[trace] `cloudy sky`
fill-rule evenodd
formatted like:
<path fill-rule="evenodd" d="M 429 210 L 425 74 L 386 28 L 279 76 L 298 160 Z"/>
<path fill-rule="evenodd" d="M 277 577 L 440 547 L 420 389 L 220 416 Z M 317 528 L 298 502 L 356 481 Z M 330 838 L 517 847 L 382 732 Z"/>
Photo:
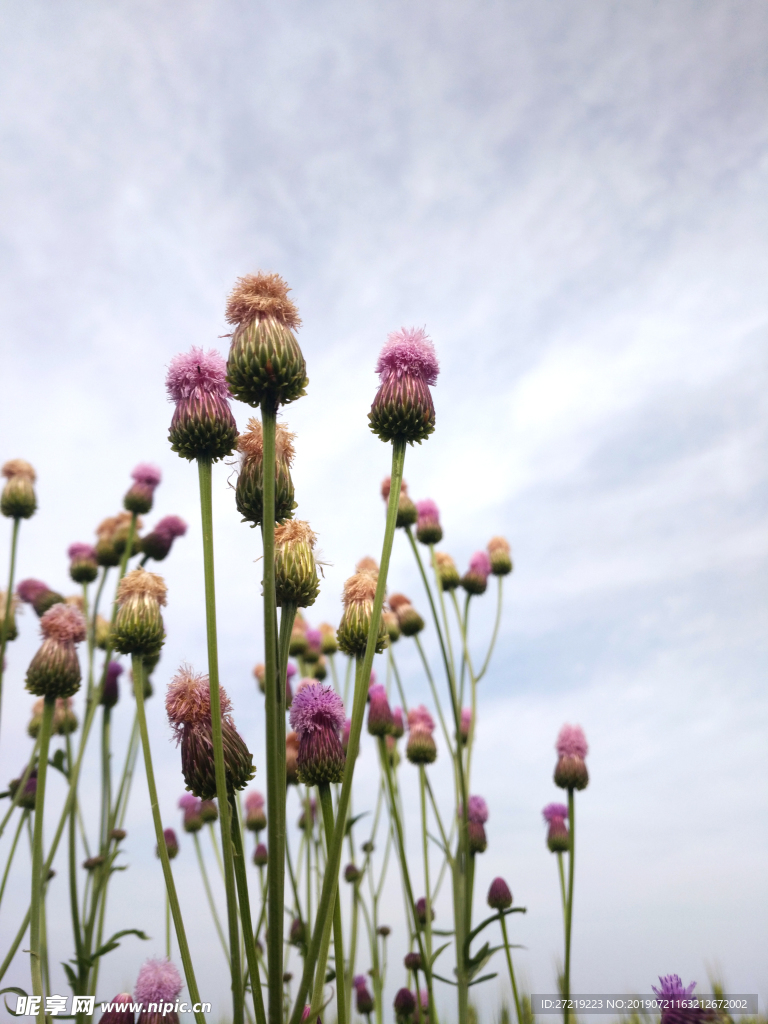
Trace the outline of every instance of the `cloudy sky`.
<path fill-rule="evenodd" d="M 441 357 L 436 434 L 405 461 L 411 492 L 440 503 L 449 550 L 461 565 L 496 532 L 511 539 L 515 558 L 497 655 L 482 689 L 476 786 L 490 802 L 489 848 L 478 871 L 479 901 L 492 876 L 504 873 L 528 915 L 515 921 L 519 965 L 529 991 L 552 991 L 561 942 L 555 863 L 546 850 L 539 810 L 558 795 L 551 782 L 554 737 L 563 721 L 581 722 L 589 736 L 592 784 L 580 798 L 573 990 L 646 991 L 659 973 L 677 972 L 705 989 L 712 969 L 735 991 L 768 993 L 764 949 L 768 903 L 766 628 L 766 54 L 768 11 L 760 2 L 460 2 L 110 3 L 0 2 L 0 336 L 3 350 L 0 458 L 25 457 L 39 470 L 40 512 L 23 530 L 18 571 L 67 590 L 65 548 L 119 508 L 133 464 L 149 459 L 164 470 L 156 514 L 181 513 L 192 527 L 164 568 L 169 588 L 168 644 L 155 680 L 160 689 L 182 659 L 205 665 L 196 473 L 168 450 L 164 373 L 171 356 L 193 344 L 225 348 L 224 297 L 238 275 L 261 268 L 285 275 L 301 311 L 310 393 L 284 414 L 297 435 L 296 495 L 329 563 L 314 618 L 337 620 L 341 585 L 359 557 L 380 549 L 383 511 L 378 490 L 390 453 L 367 429 L 376 355 L 389 329 L 426 324 Z M 263 731 L 250 668 L 260 658 L 258 541 L 238 518 L 223 466 L 214 479 L 222 671 L 242 730 L 263 767 Z M 112 927 L 145 926 L 153 942 L 128 941 L 103 964 L 103 996 L 130 986 L 143 956 L 162 949 L 162 895 L 140 772 L 128 820 L 130 870 L 116 878 L 109 909 Z M 23 674 L 38 640 L 30 614 L 9 654 L 0 755 L 0 780 L 16 775 L 28 752 Z M 185 849 L 177 863 L 204 997 L 225 998 L 191 854 Z M 181 779 L 158 699 L 151 721 L 166 818 L 172 822 Z M 398 537 L 391 584 L 425 602 L 409 552 Z M 0 910 L 4 940 L 25 911 L 25 866 Z M 58 961 L 70 953 L 62 879 L 49 926 Z M 412 650 L 397 650 L 414 700 L 426 692 Z M 491 597 L 477 607 L 475 649 L 483 651 L 493 612 Z M 365 751 L 356 802 L 370 801 L 376 765 Z M 27 964 L 20 954 L 7 983 L 27 984 Z M 124 696 L 116 739 L 123 742 L 131 701 Z M 490 985 L 478 999 L 490 1010 L 502 996 Z M 394 943 L 389 983 L 401 984 Z"/>

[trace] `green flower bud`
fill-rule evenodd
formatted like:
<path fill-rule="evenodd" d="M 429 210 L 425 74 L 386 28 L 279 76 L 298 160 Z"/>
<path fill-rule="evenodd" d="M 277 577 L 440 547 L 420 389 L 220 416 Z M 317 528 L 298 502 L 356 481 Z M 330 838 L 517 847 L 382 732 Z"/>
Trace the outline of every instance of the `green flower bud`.
<path fill-rule="evenodd" d="M 238 436 L 237 447 L 241 455 L 240 469 L 235 490 L 236 506 L 244 520 L 260 526 L 263 521 L 263 435 L 261 421 L 251 417 L 246 432 Z M 276 425 L 275 448 L 275 522 L 280 523 L 292 518 L 297 504 L 294 499 L 294 489 L 290 469 L 295 455 L 293 441 L 295 437 L 282 422 Z"/>
<path fill-rule="evenodd" d="M 166 585 L 160 576 L 139 568 L 127 574 L 119 584 L 117 595 L 118 609 L 112 633 L 112 642 L 115 650 L 122 654 L 141 655 L 151 658 L 158 654 L 164 642 L 165 634 L 160 607 L 166 603 Z"/>
<path fill-rule="evenodd" d="M 316 536 L 307 522 L 295 520 L 275 528 L 275 585 L 277 606 L 281 608 L 284 603 L 291 603 L 301 607 L 311 606 L 316 600 L 319 590 L 319 581 L 313 552 Z"/>
<path fill-rule="evenodd" d="M 344 610 L 337 634 L 339 646 L 344 653 L 354 656 L 363 654 L 366 648 L 369 629 L 373 612 L 373 603 L 378 579 L 371 572 L 363 571 L 348 579 L 344 586 Z M 382 616 L 379 620 L 375 650 L 379 653 L 384 650 L 388 642 L 388 635 Z"/>
<path fill-rule="evenodd" d="M 27 671 L 26 687 L 29 692 L 42 697 L 70 697 L 80 688 L 81 672 L 75 645 L 86 638 L 86 625 L 82 613 L 75 607 L 58 603 L 42 616 L 40 625 L 44 639 L 40 648 L 34 656 Z"/>
<path fill-rule="evenodd" d="M 438 579 L 440 586 L 443 591 L 450 591 L 455 589 L 460 585 L 461 579 L 458 570 L 454 561 L 450 555 L 444 552 L 436 552 L 435 557 Z"/>
<path fill-rule="evenodd" d="M 5 463 L 2 469 L 2 474 L 6 479 L 0 500 L 0 512 L 8 518 L 21 519 L 29 519 L 37 509 L 37 502 L 34 487 L 36 475 L 32 466 L 24 460 L 14 459 Z"/>

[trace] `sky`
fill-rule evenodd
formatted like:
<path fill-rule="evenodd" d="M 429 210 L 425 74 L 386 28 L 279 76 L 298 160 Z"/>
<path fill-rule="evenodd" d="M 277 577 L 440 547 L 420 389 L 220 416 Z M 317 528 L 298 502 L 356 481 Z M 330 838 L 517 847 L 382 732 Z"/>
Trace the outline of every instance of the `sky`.
<path fill-rule="evenodd" d="M 448 549 L 461 566 L 496 533 L 510 538 L 514 559 L 495 657 L 481 688 L 475 787 L 490 803 L 489 847 L 478 870 L 478 915 L 488 882 L 502 873 L 527 913 L 515 920 L 516 961 L 527 991 L 552 991 L 562 941 L 556 866 L 545 846 L 540 809 L 553 798 L 554 740 L 563 721 L 579 722 L 589 738 L 590 787 L 579 796 L 573 991 L 648 991 L 658 975 L 675 972 L 706 990 L 713 971 L 734 991 L 768 995 L 765 949 L 768 902 L 766 615 L 766 121 L 767 10 L 758 2 L 460 2 L 110 3 L 0 2 L 0 337 L 3 346 L 0 458 L 26 457 L 38 470 L 39 512 L 21 531 L 18 572 L 68 592 L 66 548 L 119 508 L 135 463 L 154 461 L 164 472 L 154 515 L 180 514 L 191 527 L 162 568 L 169 587 L 166 647 L 154 680 L 159 694 L 181 661 L 206 665 L 196 470 L 169 451 L 165 369 L 173 355 L 196 344 L 226 352 L 225 297 L 239 275 L 261 269 L 283 274 L 301 311 L 309 394 L 283 412 L 298 441 L 294 476 L 299 511 L 318 533 L 326 573 L 311 621 L 339 621 L 341 586 L 362 554 L 379 554 L 384 523 L 379 483 L 389 470 L 389 451 L 367 428 L 377 354 L 389 330 L 425 325 L 440 356 L 436 433 L 406 457 L 405 475 L 413 495 L 439 503 Z M 230 485 L 233 466 L 213 473 L 221 672 L 263 781 L 263 718 L 250 669 L 261 658 L 259 541 L 238 518 Z M 162 886 L 141 770 L 126 823 L 129 870 L 115 878 L 108 925 L 145 928 L 153 940 L 128 939 L 103 962 L 99 991 L 105 998 L 130 985 L 144 956 L 163 951 Z M 0 780 L 16 776 L 29 751 L 24 672 L 39 639 L 29 610 L 8 655 L 0 749 Z M 190 843 L 185 836 L 176 868 L 204 996 L 226 1003 Z M 149 720 L 165 819 L 172 822 L 182 781 L 159 698 Z M 412 557 L 401 534 L 395 544 L 390 584 L 427 608 Z M 26 863 L 19 861 L 0 912 L 4 941 L 25 914 Z M 50 942 L 68 956 L 70 937 L 63 882 L 51 896 Z M 411 697 L 429 699 L 414 651 L 404 644 L 395 651 Z M 496 610 L 490 595 L 473 610 L 473 650 L 483 656 Z M 364 749 L 355 801 L 372 804 L 377 775 L 372 750 Z M 491 1015 L 509 989 L 499 961 L 500 980 L 478 990 L 478 1004 Z M 130 724 L 131 698 L 124 693 L 114 725 L 119 751 Z M 392 865 L 387 890 L 396 934 L 400 882 Z M 400 939 L 393 937 L 388 988 L 399 987 Z M 447 761 L 434 767 L 435 784 L 449 807 Z M 28 967 L 20 954 L 5 983 L 26 985 Z M 83 791 L 96 794 L 97 761 L 87 762 Z M 417 859 L 416 817 L 409 811 L 407 827 Z M 235 405 L 241 429 L 253 410 Z"/>

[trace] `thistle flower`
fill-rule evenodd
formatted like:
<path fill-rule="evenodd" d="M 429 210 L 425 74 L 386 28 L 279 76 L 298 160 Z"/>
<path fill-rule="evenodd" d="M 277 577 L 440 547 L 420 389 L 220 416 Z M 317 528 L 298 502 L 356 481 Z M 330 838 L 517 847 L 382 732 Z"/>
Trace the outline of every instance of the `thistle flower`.
<path fill-rule="evenodd" d="M 313 829 L 316 817 L 317 801 L 313 798 L 308 800 L 309 814 L 309 818 L 307 818 L 307 802 L 302 803 L 302 810 L 297 822 L 297 827 L 303 831 L 307 828 L 307 819 L 309 821 L 310 832 Z"/>
<path fill-rule="evenodd" d="M 347 753 L 351 727 L 351 719 L 345 719 L 342 729 L 341 740 L 343 750 L 345 754 Z"/>
<path fill-rule="evenodd" d="M 307 625 L 300 612 L 298 612 L 294 620 L 289 645 L 289 655 L 292 657 L 303 657 L 308 648 L 308 643 L 306 637 L 306 631 Z"/>
<path fill-rule="evenodd" d="M 17 802 L 17 806 L 25 810 L 34 810 L 36 802 L 37 769 L 33 768 L 30 773 L 23 790 Z M 8 788 L 11 800 L 14 798 L 23 777 L 24 773 L 23 771 L 19 777 L 10 781 Z"/>
<path fill-rule="evenodd" d="M 668 975 L 659 978 L 661 988 L 652 987 L 653 991 L 662 1004 L 661 1009 L 661 1024 L 703 1024 L 703 1022 L 716 1020 L 718 1016 L 716 1012 L 705 1008 L 694 1003 L 695 997 L 693 993 L 696 986 L 696 981 L 684 987 L 681 978 L 677 975 Z"/>
<path fill-rule="evenodd" d="M 472 726 L 473 718 L 472 708 L 466 707 L 462 709 L 460 714 L 459 739 L 462 744 L 466 744 L 468 742 Z"/>
<path fill-rule="evenodd" d="M 343 601 L 344 609 L 338 631 L 337 636 L 340 649 L 345 653 L 352 656 L 362 655 L 366 649 L 368 632 L 373 612 L 373 606 L 377 585 L 377 577 L 371 571 L 359 571 L 344 583 Z M 375 650 L 379 654 L 387 644 L 387 633 L 383 620 L 380 615 L 378 627 Z"/>
<path fill-rule="evenodd" d="M 487 587 L 487 580 L 491 570 L 491 562 L 486 552 L 480 550 L 471 557 L 468 571 L 461 579 L 461 586 L 471 595 L 480 595 L 484 593 Z"/>
<path fill-rule="evenodd" d="M 408 597 L 400 593 L 392 595 L 389 599 L 390 608 L 397 616 L 401 632 L 408 637 L 416 635 L 424 629 L 425 624 L 423 619 L 413 607 Z"/>
<path fill-rule="evenodd" d="M 243 518 L 243 522 L 250 522 L 252 526 L 261 525 L 263 521 L 263 431 L 261 421 L 251 417 L 245 432 L 237 437 L 237 448 L 240 455 L 239 471 L 235 490 L 236 506 Z M 275 434 L 275 521 L 280 524 L 292 518 L 297 504 L 294 498 L 295 491 L 291 475 L 291 468 L 295 455 L 294 445 L 295 435 L 282 423 L 277 423 Z"/>
<path fill-rule="evenodd" d="M 35 695 L 45 697 L 70 697 L 79 689 L 81 678 L 80 666 L 75 645 L 86 638 L 86 624 L 81 612 L 70 606 L 59 604 L 49 609 L 41 618 L 40 623 L 43 642 L 29 665 L 26 680 L 26 689 Z"/>
<path fill-rule="evenodd" d="M 16 639 L 18 635 L 18 630 L 16 622 L 16 614 L 19 603 L 19 597 L 14 593 L 9 594 L 4 590 L 0 589 L 0 635 L 4 632 L 6 642 L 10 642 Z"/>
<path fill-rule="evenodd" d="M 368 1017 L 374 1009 L 374 1002 L 371 994 L 368 989 L 366 980 L 364 976 L 357 976 L 355 987 L 357 1012 Z M 363 978 L 361 982 L 357 982 L 359 978 Z"/>
<path fill-rule="evenodd" d="M 542 814 L 548 825 L 547 844 L 550 851 L 558 853 L 567 852 L 570 848 L 570 837 L 566 822 L 568 815 L 568 809 L 566 805 L 559 803 L 550 803 L 543 810 Z"/>
<path fill-rule="evenodd" d="M 443 531 L 440 523 L 438 506 L 430 499 L 426 499 L 416 503 L 418 517 L 416 533 L 417 538 L 422 544 L 429 545 L 439 543 L 443 536 Z"/>
<path fill-rule="evenodd" d="M 345 754 L 338 735 L 345 721 L 343 702 L 340 697 L 330 688 L 317 683 L 309 683 L 296 694 L 290 713 L 290 724 L 299 736 L 297 767 L 299 781 L 307 785 L 342 782 L 345 762 Z"/>
<path fill-rule="evenodd" d="M 371 430 L 384 441 L 400 438 L 411 443 L 424 441 L 434 430 L 435 412 L 429 387 L 436 385 L 439 367 L 433 344 L 422 328 L 403 328 L 390 333 L 377 361 L 376 370 L 380 377 L 380 384 L 369 414 Z"/>
<path fill-rule="evenodd" d="M 111 627 L 109 622 L 102 616 L 97 613 L 94 631 L 94 643 L 97 648 L 101 650 L 106 650 L 110 640 L 111 634 Z"/>
<path fill-rule="evenodd" d="M 120 653 L 150 657 L 159 654 L 165 639 L 164 627 L 160 609 L 166 602 L 167 588 L 162 577 L 138 568 L 125 575 L 118 586 L 117 595 L 118 609 L 112 634 L 113 647 Z"/>
<path fill-rule="evenodd" d="M 392 711 L 392 721 L 391 734 L 394 739 L 400 739 L 404 734 L 404 726 L 403 713 L 401 707 L 395 707 Z"/>
<path fill-rule="evenodd" d="M 512 906 L 513 898 L 510 890 L 505 880 L 500 877 L 496 877 L 492 882 L 488 890 L 487 901 L 489 908 L 497 910 L 505 910 Z"/>
<path fill-rule="evenodd" d="M 582 727 L 566 724 L 561 729 L 556 742 L 556 748 L 558 755 L 558 760 L 554 774 L 554 781 L 557 786 L 564 789 L 582 790 L 586 788 L 589 778 L 587 767 L 584 759 L 588 751 L 588 746 Z"/>
<path fill-rule="evenodd" d="M 436 745 L 433 736 L 435 726 L 433 718 L 425 707 L 422 705 L 412 709 L 408 713 L 409 737 L 406 749 L 406 756 L 412 764 L 430 764 L 435 761 L 437 754 Z"/>
<path fill-rule="evenodd" d="M 245 801 L 245 805 L 246 817 L 245 824 L 248 829 L 256 833 L 264 829 L 267 824 L 266 814 L 264 809 L 265 805 L 265 800 L 263 795 L 257 791 L 250 791 L 246 794 Z"/>
<path fill-rule="evenodd" d="M 289 521 L 275 528 L 275 585 L 277 606 L 281 608 L 284 603 L 294 604 L 300 607 L 309 607 L 315 602 L 319 589 L 319 583 L 313 550 L 316 542 L 316 536 L 307 522 L 298 520 Z M 319 657 L 320 636 L 317 634 L 317 652 Z M 304 633 L 307 640 L 307 654 L 310 648 L 308 633 Z"/>
<path fill-rule="evenodd" d="M 218 808 L 214 799 L 203 799 L 200 806 L 200 813 L 204 823 L 212 823 L 218 820 Z"/>
<path fill-rule="evenodd" d="M 227 380 L 235 398 L 253 406 L 259 406 L 263 399 L 270 400 L 275 406 L 287 404 L 306 394 L 307 378 L 305 361 L 294 332 L 301 324 L 296 305 L 288 297 L 289 287 L 279 275 L 260 272 L 239 278 L 227 301 L 226 320 L 235 327 L 227 363 Z"/>
<path fill-rule="evenodd" d="M 443 591 L 451 591 L 457 588 L 461 581 L 456 565 L 452 557 L 447 552 L 436 552 L 435 557 L 437 577 L 440 586 Z"/>
<path fill-rule="evenodd" d="M 77 730 L 79 723 L 77 716 L 73 710 L 71 697 L 61 697 L 56 699 L 52 726 L 52 734 L 65 736 L 70 735 Z"/>
<path fill-rule="evenodd" d="M 489 815 L 487 804 L 483 798 L 475 795 L 469 797 L 467 808 L 467 830 L 469 849 L 470 854 L 484 853 L 487 847 L 487 839 L 484 827 Z M 461 806 L 458 814 L 461 818 Z"/>
<path fill-rule="evenodd" d="M 376 578 L 378 578 L 379 566 L 375 559 L 369 556 L 363 556 L 356 564 L 355 568 L 357 573 L 370 573 Z"/>
<path fill-rule="evenodd" d="M 287 784 L 292 785 L 298 784 L 298 756 L 300 743 L 298 732 L 290 731 L 286 737 L 286 776 Z"/>
<path fill-rule="evenodd" d="M 167 1004 L 174 1005 L 182 987 L 182 981 L 177 969 L 169 960 L 156 958 L 147 960 L 140 969 L 134 990 L 134 1001 L 141 1004 L 143 1008 L 137 1024 L 178 1024 L 178 1017 L 175 1011 L 163 1012 Z M 156 1010 L 150 1010 L 149 1006 L 156 1006 Z"/>
<path fill-rule="evenodd" d="M 141 540 L 141 550 L 146 557 L 155 561 L 163 561 L 170 551 L 174 540 L 186 534 L 188 528 L 186 522 L 178 516 L 171 515 L 165 517 L 158 522 L 152 531 L 144 536 Z"/>
<path fill-rule="evenodd" d="M 182 770 L 188 791 L 204 800 L 209 800 L 216 794 L 209 681 L 207 676 L 194 674 L 185 664 L 174 677 L 167 689 L 165 704 L 169 722 L 181 747 Z M 227 785 L 230 792 L 244 788 L 255 773 L 252 756 L 232 722 L 231 704 L 225 691 L 220 689 L 220 700 L 224 761 Z"/>
<path fill-rule="evenodd" d="M 307 642 L 307 650 L 304 655 L 304 661 L 309 662 L 313 664 L 318 662 L 321 654 L 322 635 L 319 629 L 307 628 L 305 635 Z"/>
<path fill-rule="evenodd" d="M 333 655 L 338 649 L 338 643 L 336 637 L 336 631 L 335 627 L 328 623 L 321 623 L 318 628 L 321 636 L 321 642 L 320 647 L 323 655 Z"/>
<path fill-rule="evenodd" d="M 104 707 L 111 708 L 115 706 L 119 698 L 119 691 L 118 680 L 124 669 L 119 662 L 113 660 L 108 663 L 107 670 L 103 690 L 100 702 Z"/>
<path fill-rule="evenodd" d="M 216 462 L 233 452 L 237 436 L 237 428 L 229 403 L 230 394 L 226 379 L 225 360 L 213 348 L 206 353 L 200 348 L 192 347 L 189 352 L 175 356 L 169 366 L 166 382 L 166 388 L 169 398 L 176 405 L 168 435 L 172 450 L 188 460 L 203 458 Z"/>
<path fill-rule="evenodd" d="M 404 965 L 407 971 L 416 972 L 423 969 L 422 966 L 422 961 L 421 954 L 417 951 L 413 951 L 406 954 L 404 958 Z"/>
<path fill-rule="evenodd" d="M 100 1020 L 100 1024 L 134 1024 L 135 1020 L 133 1005 L 133 997 L 128 993 L 120 993 L 114 998 L 110 1004 L 111 1008 L 106 1010 L 102 1015 Z"/>
<path fill-rule="evenodd" d="M 298 947 L 304 946 L 306 939 L 306 930 L 303 921 L 297 917 L 292 920 L 289 932 L 289 944 Z"/>
<path fill-rule="evenodd" d="M 407 484 L 403 480 L 401 484 L 396 522 L 396 528 L 405 528 L 414 524 L 417 519 L 417 510 L 415 505 L 408 494 Z M 391 477 L 386 477 L 382 483 L 381 488 L 381 493 L 385 503 L 388 504 L 391 487 Z"/>
<path fill-rule="evenodd" d="M 388 701 L 385 687 L 376 683 L 369 688 L 368 696 L 369 700 L 368 721 L 367 726 L 369 734 L 380 737 L 388 735 L 391 731 L 394 723 L 392 713 Z"/>
<path fill-rule="evenodd" d="M 416 998 L 408 988 L 401 988 L 396 993 L 393 1004 L 397 1024 L 404 1024 L 411 1020 L 416 1008 Z"/>
<path fill-rule="evenodd" d="M 169 859 L 173 859 L 178 855 L 179 849 L 178 841 L 174 830 L 168 827 L 163 833 L 165 846 Z M 159 847 L 156 847 L 156 855 L 160 857 Z"/>
<path fill-rule="evenodd" d="M 258 843 L 254 850 L 253 859 L 254 865 L 261 868 L 267 865 L 268 859 L 268 848 L 262 843 Z"/>
<path fill-rule="evenodd" d="M 154 491 L 161 481 L 162 475 L 160 469 L 153 465 L 145 463 L 136 465 L 131 475 L 134 482 L 124 497 L 123 503 L 126 510 L 135 514 L 145 514 L 152 510 Z"/>
<path fill-rule="evenodd" d="M 64 596 L 50 589 L 44 582 L 33 579 L 25 579 L 17 585 L 16 593 L 22 602 L 31 604 L 37 615 L 41 618 L 54 604 L 66 602 Z"/>
<path fill-rule="evenodd" d="M 22 459 L 13 459 L 5 463 L 2 468 L 2 475 L 6 480 L 0 498 L 0 512 L 4 516 L 15 519 L 29 519 L 37 509 L 37 503 L 34 485 L 36 478 L 36 473 L 32 466 Z"/>
<path fill-rule="evenodd" d="M 353 863 L 346 864 L 344 871 L 344 878 L 348 883 L 353 884 L 359 880 L 362 874 L 359 868 Z"/>
<path fill-rule="evenodd" d="M 68 549 L 68 556 L 70 560 L 70 576 L 75 583 L 86 584 L 93 582 L 98 574 L 98 563 L 95 549 L 91 545 L 84 543 L 73 543 Z"/>
<path fill-rule="evenodd" d="M 492 573 L 497 576 L 503 576 L 512 572 L 513 568 L 513 563 L 511 557 L 511 549 L 509 544 L 505 538 L 498 536 L 491 538 L 487 546 L 487 549 L 490 559 Z"/>
<path fill-rule="evenodd" d="M 202 829 L 204 823 L 201 812 L 202 801 L 197 797 L 190 793 L 185 793 L 179 798 L 178 805 L 183 812 L 183 827 L 186 832 L 190 833 L 194 833 Z"/>
<path fill-rule="evenodd" d="M 382 613 L 382 618 L 390 643 L 394 643 L 399 639 L 401 632 L 399 621 L 397 615 L 390 610 L 384 609 Z"/>
<path fill-rule="evenodd" d="M 421 897 L 416 901 L 415 908 L 415 912 L 417 924 L 423 928 L 427 922 L 427 902 L 425 897 Z M 435 914 L 434 907 L 430 907 L 431 915 L 430 920 L 435 920 Z"/>

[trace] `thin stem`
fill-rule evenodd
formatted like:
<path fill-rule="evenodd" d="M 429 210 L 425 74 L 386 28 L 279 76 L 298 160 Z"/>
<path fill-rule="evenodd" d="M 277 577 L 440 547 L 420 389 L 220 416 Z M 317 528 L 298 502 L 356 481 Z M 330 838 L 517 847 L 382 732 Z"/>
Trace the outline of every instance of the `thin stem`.
<path fill-rule="evenodd" d="M 16 790 L 10 802 L 10 806 L 8 810 L 0 823 L 0 838 L 4 832 L 6 826 L 24 793 L 28 781 L 32 771 L 35 766 L 39 747 L 39 732 L 38 732 L 31 756 L 20 779 Z"/>
<path fill-rule="evenodd" d="M 217 911 L 200 844 L 198 833 L 196 832 L 192 834 L 199 866 L 207 898 L 217 933 L 220 940 L 225 957 L 229 965 L 229 952 L 219 918 Z"/>
<path fill-rule="evenodd" d="M 27 820 L 30 812 L 25 808 L 20 817 L 19 821 L 8 857 L 3 876 L 2 883 L 0 883 L 0 904 L 1 904 L 8 877 L 20 835 Z"/>
<path fill-rule="evenodd" d="M 165 841 L 153 768 L 144 704 L 144 692 L 145 676 L 142 656 L 133 655 L 132 662 L 135 700 L 151 809 L 158 851 L 164 878 L 189 994 L 193 1003 L 200 1003 L 200 996 L 197 984 Z M 195 1011 L 195 1018 L 198 1024 L 205 1024 L 205 1018 L 201 1011 Z"/>
<path fill-rule="evenodd" d="M 231 819 L 232 841 L 234 849 L 234 866 L 242 926 L 243 941 L 250 978 L 256 1021 L 260 1024 L 267 1024 L 251 914 L 246 872 L 242 832 L 237 802 L 234 797 L 231 797 Z"/>
<path fill-rule="evenodd" d="M 509 975 L 512 988 L 515 1005 L 518 1024 L 522 1024 L 522 1019 L 521 1006 L 512 962 L 511 953 L 508 937 L 505 916 L 501 913 L 499 917 L 502 933 Z"/>
<path fill-rule="evenodd" d="M 475 681 L 478 682 L 482 679 L 488 668 L 495 646 L 498 634 L 502 614 L 503 600 L 503 576 L 497 576 L 497 605 L 495 621 L 489 648 L 485 659 Z"/>
<path fill-rule="evenodd" d="M 568 816 L 570 845 L 569 850 L 568 881 L 565 928 L 565 953 L 564 976 L 564 1024 L 568 1024 L 569 1016 L 568 1002 L 570 994 L 571 940 L 573 904 L 575 853 L 575 805 L 573 788 L 568 788 Z"/>
<path fill-rule="evenodd" d="M 557 851 L 556 857 L 557 856 L 562 908 L 564 925 L 565 926 L 567 915 L 567 903 L 566 886 L 563 862 L 563 856 L 562 851 Z"/>
<path fill-rule="evenodd" d="M 2 622 L 0 626 L 0 716 L 2 709 L 2 690 L 5 660 L 5 652 L 8 639 L 8 633 L 12 618 L 13 606 L 13 587 L 14 583 L 20 519 L 14 517 L 11 542 L 10 562 L 8 584 Z"/>
<path fill-rule="evenodd" d="M 40 728 L 40 751 L 38 761 L 32 855 L 30 920 L 30 940 L 31 974 L 33 994 L 41 998 L 40 1009 L 37 1016 L 38 1024 L 45 1024 L 45 1014 L 43 1006 L 43 981 L 41 949 L 42 902 L 44 881 L 43 866 L 43 835 L 45 790 L 47 774 L 49 746 L 55 706 L 55 697 L 46 696 Z"/>
<path fill-rule="evenodd" d="M 334 918 L 333 922 L 335 965 L 337 983 L 336 987 L 337 999 L 337 1024 L 346 1024 L 347 1018 L 344 985 L 344 950 L 342 926 L 340 895 L 337 891 L 334 907 Z M 327 846 L 332 843 L 334 830 L 333 803 L 329 783 L 321 783 L 318 788 Z"/>
<path fill-rule="evenodd" d="M 422 848 L 424 867 L 424 876 L 426 911 L 426 922 L 425 926 L 427 953 L 430 964 L 432 955 L 432 908 L 429 865 L 428 830 L 426 798 L 425 771 L 424 765 L 419 765 L 419 772 L 422 836 Z"/>
<path fill-rule="evenodd" d="M 230 953 L 232 969 L 233 1024 L 243 1024 L 244 1012 L 237 899 L 230 822 L 230 813 L 223 748 L 222 721 L 218 665 L 214 565 L 212 507 L 212 476 L 210 459 L 198 458 L 204 565 L 206 619 L 212 742 L 224 870 Z"/>
<path fill-rule="evenodd" d="M 73 803 L 69 819 L 69 846 L 68 855 L 70 905 L 76 956 L 80 962 L 82 948 L 82 935 L 78 899 L 77 870 L 77 835 L 76 804 Z M 71 765 L 71 741 L 68 733 L 66 738 L 67 748 L 67 757 L 68 769 Z"/>

